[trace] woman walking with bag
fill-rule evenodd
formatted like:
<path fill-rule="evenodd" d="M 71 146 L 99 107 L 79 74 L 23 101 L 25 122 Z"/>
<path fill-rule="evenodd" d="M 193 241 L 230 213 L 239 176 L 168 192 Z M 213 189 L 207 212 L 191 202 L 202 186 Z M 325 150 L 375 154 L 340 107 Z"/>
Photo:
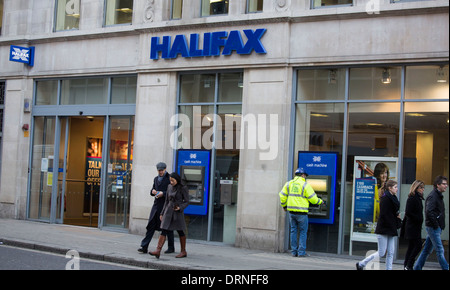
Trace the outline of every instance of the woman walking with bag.
<path fill-rule="evenodd" d="M 168 231 L 177 230 L 180 239 L 181 253 L 175 257 L 178 258 L 182 258 L 187 256 L 186 249 L 186 237 L 184 232 L 186 229 L 184 214 L 184 210 L 189 204 L 188 188 L 182 183 L 181 178 L 175 171 L 170 176 L 170 185 L 168 186 L 167 195 L 164 207 L 161 213 L 161 226 L 162 232 L 159 238 L 156 251 L 150 252 L 148 253 L 159 259 L 161 250 L 165 242 Z"/>
<path fill-rule="evenodd" d="M 398 234 L 397 230 L 401 225 L 401 220 L 399 214 L 400 204 L 396 196 L 398 189 L 397 182 L 389 179 L 386 183 L 386 190 L 380 198 L 380 213 L 375 232 L 377 234 L 378 244 L 378 251 L 362 261 L 356 263 L 356 270 L 363 270 L 366 265 L 376 257 L 383 257 L 387 252 L 386 259 L 386 270 L 392 270 L 393 259 L 395 248 L 395 238 Z"/>
<path fill-rule="evenodd" d="M 404 222 L 405 224 L 405 231 L 404 236 L 408 241 L 408 248 L 405 256 L 404 267 L 405 270 L 413 270 L 414 263 L 418 254 L 420 253 L 422 246 L 422 239 L 421 235 L 423 220 L 423 199 L 424 201 L 423 195 L 425 186 L 424 182 L 420 180 L 415 180 L 411 186 L 406 205 Z"/>

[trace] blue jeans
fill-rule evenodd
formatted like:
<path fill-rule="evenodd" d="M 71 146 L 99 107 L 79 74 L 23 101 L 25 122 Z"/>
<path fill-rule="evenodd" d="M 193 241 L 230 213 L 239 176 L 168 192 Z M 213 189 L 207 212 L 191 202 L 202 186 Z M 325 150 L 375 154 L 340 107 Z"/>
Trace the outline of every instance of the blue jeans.
<path fill-rule="evenodd" d="M 392 270 L 393 260 L 395 249 L 396 237 L 394 236 L 382 235 L 377 234 L 378 246 L 378 251 L 367 257 L 362 261 L 358 264 L 363 267 L 364 267 L 371 261 L 376 258 L 379 259 L 380 257 L 384 257 L 386 254 L 386 270 Z"/>
<path fill-rule="evenodd" d="M 436 250 L 436 254 L 440 265 L 443 270 L 449 270 L 449 266 L 444 256 L 444 248 L 441 239 L 441 232 L 442 232 L 441 228 L 434 229 L 430 227 L 426 227 L 427 234 L 428 234 L 422 251 L 419 257 L 414 266 L 414 270 L 422 270 L 426 260 L 433 250 L 434 249 Z"/>
<path fill-rule="evenodd" d="M 308 221 L 308 215 L 296 215 L 290 213 L 290 232 L 291 248 L 291 252 L 293 256 L 302 256 L 306 255 L 306 243 L 307 239 Z M 300 232 L 299 238 L 300 242 L 299 244 L 297 238 L 298 232 Z"/>

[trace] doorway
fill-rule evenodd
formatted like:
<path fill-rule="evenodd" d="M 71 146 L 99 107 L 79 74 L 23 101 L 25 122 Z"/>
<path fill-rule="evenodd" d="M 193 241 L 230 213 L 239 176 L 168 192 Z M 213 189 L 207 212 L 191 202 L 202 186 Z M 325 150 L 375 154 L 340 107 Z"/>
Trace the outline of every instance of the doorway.
<path fill-rule="evenodd" d="M 63 218 L 64 224 L 83 226 L 97 227 L 98 225 L 101 177 L 102 167 L 102 157 L 104 122 L 105 117 L 97 117 L 90 116 L 86 117 L 71 117 L 62 121 L 68 120 L 68 131 L 66 167 L 66 171 L 65 178 L 60 182 L 65 182 L 64 199 L 64 207 Z M 60 160 L 64 160 L 64 151 L 60 149 Z M 65 134 L 61 134 L 61 138 L 65 138 Z M 59 142 L 63 145 L 67 142 Z"/>
<path fill-rule="evenodd" d="M 30 172 L 30 182 L 28 210 L 30 219 L 81 226 L 94 227 L 112 227 L 127 228 L 129 224 L 129 215 L 131 190 L 132 156 L 134 133 L 134 116 L 74 116 L 70 117 L 34 117 L 32 164 Z"/>

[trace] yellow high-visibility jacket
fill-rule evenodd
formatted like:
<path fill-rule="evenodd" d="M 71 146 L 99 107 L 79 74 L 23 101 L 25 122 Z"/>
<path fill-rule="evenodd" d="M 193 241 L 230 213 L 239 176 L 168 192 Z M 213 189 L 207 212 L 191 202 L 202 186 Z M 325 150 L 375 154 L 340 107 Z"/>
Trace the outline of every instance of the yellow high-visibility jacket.
<path fill-rule="evenodd" d="M 309 209 L 309 203 L 319 205 L 323 203 L 323 200 L 318 197 L 311 186 L 306 181 L 303 177 L 297 176 L 294 179 L 286 183 L 279 194 L 281 206 L 289 211 L 294 212 L 299 212 L 308 213 Z"/>

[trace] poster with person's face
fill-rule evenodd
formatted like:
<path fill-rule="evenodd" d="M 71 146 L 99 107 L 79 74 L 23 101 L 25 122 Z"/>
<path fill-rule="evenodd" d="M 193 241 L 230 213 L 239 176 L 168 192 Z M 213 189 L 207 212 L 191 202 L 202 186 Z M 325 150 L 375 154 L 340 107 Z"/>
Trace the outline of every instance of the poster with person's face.
<path fill-rule="evenodd" d="M 397 180 L 397 164 L 398 158 L 394 157 L 388 157 L 356 156 L 354 163 L 352 211 L 352 240 L 365 241 L 376 241 L 375 230 L 379 216 L 380 210 L 379 201 L 385 190 L 385 184 L 388 179 Z"/>

